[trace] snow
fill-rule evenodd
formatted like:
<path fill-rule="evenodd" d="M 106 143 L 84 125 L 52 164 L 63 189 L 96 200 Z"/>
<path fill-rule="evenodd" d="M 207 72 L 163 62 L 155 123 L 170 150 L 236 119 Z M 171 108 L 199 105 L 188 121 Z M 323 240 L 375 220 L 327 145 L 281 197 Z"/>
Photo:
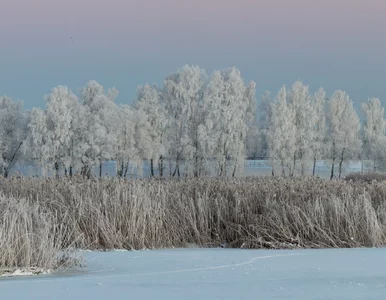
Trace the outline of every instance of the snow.
<path fill-rule="evenodd" d="M 229 249 L 174 249 L 170 250 L 142 251 L 84 252 L 88 265 L 87 269 L 79 271 L 75 270 L 68 270 L 64 273 L 26 278 L 0 279 L 1 296 L 5 299 L 91 299 L 95 300 L 104 299 L 185 299 L 355 299 L 386 299 L 386 249 L 297 250 L 251 250 Z"/>
<path fill-rule="evenodd" d="M 29 276 L 35 276 L 41 274 L 49 274 L 53 271 L 49 270 L 45 270 L 40 268 L 33 268 L 28 270 L 24 269 L 8 270 L 0 270 L 0 277 L 9 277 L 24 276 L 22 277 Z"/>

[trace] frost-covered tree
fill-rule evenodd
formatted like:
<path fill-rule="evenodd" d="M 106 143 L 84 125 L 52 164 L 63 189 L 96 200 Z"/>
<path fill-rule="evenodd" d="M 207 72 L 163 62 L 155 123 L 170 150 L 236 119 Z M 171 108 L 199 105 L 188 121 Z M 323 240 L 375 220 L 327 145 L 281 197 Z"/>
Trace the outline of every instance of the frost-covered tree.
<path fill-rule="evenodd" d="M 276 97 L 275 101 L 271 105 L 271 113 L 270 122 L 267 133 L 269 154 L 272 162 L 273 173 L 274 175 L 274 169 L 275 161 L 279 161 L 281 166 L 281 172 L 282 176 L 285 176 L 285 170 L 288 169 L 289 175 L 293 174 L 293 168 L 294 166 L 293 161 L 296 151 L 296 136 L 295 115 L 295 111 L 291 107 L 287 101 L 287 91 L 285 86 L 283 86 Z"/>
<path fill-rule="evenodd" d="M 116 162 L 117 166 L 117 175 L 121 177 L 126 177 L 128 172 L 131 160 L 135 166 L 142 165 L 142 161 L 138 154 L 136 147 L 135 134 L 136 123 L 135 116 L 135 111 L 131 106 L 127 105 L 123 105 L 119 107 L 118 114 L 118 125 L 116 129 L 117 137 L 117 149 L 115 157 Z"/>
<path fill-rule="evenodd" d="M 242 103 L 244 112 L 243 111 L 244 119 L 244 120 L 247 126 L 252 126 L 252 125 L 256 124 L 257 119 L 257 115 L 256 111 L 257 107 L 256 94 L 256 84 L 254 81 L 250 81 L 248 85 L 246 85 L 245 92 Z"/>
<path fill-rule="evenodd" d="M 214 166 L 217 176 L 234 176 L 242 168 L 245 157 L 270 157 L 273 176 L 277 163 L 281 165 L 282 175 L 292 176 L 298 168 L 304 176 L 307 164 L 313 163 L 313 176 L 317 160 L 327 157 L 332 159 L 331 179 L 337 164 L 341 177 L 344 160 L 357 158 L 361 147 L 359 119 L 347 94 L 342 91 L 336 91 L 331 99 L 326 103 L 326 93 L 322 88 L 311 96 L 307 86 L 298 80 L 288 91 L 284 85 L 272 100 L 269 92 L 264 93 L 256 112 L 255 83 L 246 84 L 237 68 L 215 71 L 208 81 L 204 70 L 195 66 L 185 66 L 166 78 L 162 89 L 147 85 L 139 87 L 135 105 L 118 105 L 114 102 L 119 92 L 114 88 L 107 91 L 97 81 L 89 81 L 80 91 L 79 100 L 66 86 L 58 86 L 45 96 L 47 105 L 44 110 L 36 109 L 25 114 L 20 103 L 5 97 L 0 97 L 0 175 L 7 175 L 22 154 L 28 159 L 34 159 L 45 171 L 53 167 L 57 174 L 62 167 L 72 175 L 73 170 L 90 178 L 92 168 L 99 166 L 102 177 L 102 166 L 105 161 L 112 160 L 116 162 L 118 176 L 126 177 L 131 166 L 141 173 L 143 160 L 150 161 L 150 175 L 154 176 L 157 163 L 160 177 L 164 175 L 164 160 L 169 161 L 170 176 L 201 176 L 211 173 L 210 167 Z M 366 120 L 362 132 L 363 144 L 363 155 L 372 160 L 374 170 L 386 162 L 386 144 L 384 111 L 378 99 L 373 98 L 361 106 Z"/>
<path fill-rule="evenodd" d="M 308 86 L 306 86 L 300 81 L 296 81 L 293 85 L 288 97 L 288 103 L 294 114 L 294 124 L 296 133 L 295 150 L 293 161 L 292 172 L 295 172 L 297 160 L 301 165 L 301 175 L 305 176 L 305 168 L 306 164 L 310 159 L 311 151 L 310 147 L 313 139 L 314 130 L 313 129 L 315 116 L 308 90 Z"/>
<path fill-rule="evenodd" d="M 375 151 L 374 155 L 376 158 L 376 169 L 374 170 L 380 170 L 384 171 L 386 168 L 386 136 L 384 135 L 382 136 L 380 136 L 375 147 Z M 373 164 L 373 167 L 374 169 L 374 165 Z M 374 160 L 373 163 L 374 164 Z"/>
<path fill-rule="evenodd" d="M 46 111 L 45 109 L 46 118 L 47 142 L 50 148 L 51 161 L 56 172 L 56 175 L 59 176 L 59 167 L 63 165 L 67 174 L 67 169 L 70 169 L 71 165 L 71 150 L 73 134 L 73 127 L 72 129 L 74 111 L 76 107 L 78 99 L 66 86 L 58 86 L 53 89 L 51 93 L 45 96 L 46 104 Z"/>
<path fill-rule="evenodd" d="M 71 157 L 73 134 L 74 115 L 77 103 L 77 98 L 66 86 L 58 86 L 53 89 L 51 93 L 45 96 L 46 106 L 46 110 L 35 109 L 31 112 L 30 117 L 28 141 L 28 151 L 32 159 L 39 163 L 45 171 L 52 168 L 55 169 L 56 176 L 59 176 L 59 168 L 63 166 L 66 171 L 70 169 L 71 174 L 72 155 Z"/>
<path fill-rule="evenodd" d="M 117 147 L 117 136 L 116 132 L 117 112 L 117 107 L 114 101 L 118 93 L 116 89 L 111 89 L 106 94 L 103 87 L 95 81 L 89 81 L 81 91 L 81 102 L 84 106 L 83 117 L 86 122 L 83 129 L 85 133 L 82 136 L 81 141 L 87 149 L 83 155 L 88 159 L 83 159 L 84 163 L 82 170 L 82 175 L 90 176 L 92 167 L 98 164 L 99 166 L 99 176 L 102 177 L 102 166 L 103 162 L 114 158 Z"/>
<path fill-rule="evenodd" d="M 257 106 L 256 97 L 256 86 L 255 82 L 250 82 L 246 89 L 244 97 L 247 106 L 248 106 L 246 111 L 245 118 L 245 122 L 247 126 L 247 133 L 245 139 L 245 153 L 247 157 L 251 157 L 256 158 L 260 151 L 259 144 L 259 138 L 258 121 L 256 111 Z"/>
<path fill-rule="evenodd" d="M 159 165 L 159 171 L 161 178 L 163 175 L 163 162 L 166 151 L 166 140 L 165 132 L 167 124 L 166 111 L 163 102 L 162 103 L 160 93 L 156 87 L 148 85 L 138 87 L 138 96 L 136 104 L 136 108 L 138 112 L 138 117 L 144 117 L 143 121 L 144 125 L 142 129 L 147 128 L 140 136 L 142 139 L 137 142 L 141 143 L 144 150 L 143 158 L 151 160 L 150 161 L 151 176 L 154 176 L 154 163 Z"/>
<path fill-rule="evenodd" d="M 206 154 L 200 142 L 200 126 L 203 122 L 202 105 L 203 97 L 206 84 L 206 75 L 204 70 L 195 66 L 184 66 L 184 67 L 166 78 L 164 82 L 164 91 L 163 95 L 169 120 L 168 129 L 169 145 L 169 156 L 173 157 L 175 161 L 175 167 L 172 176 L 176 175 L 180 176 L 181 161 L 184 160 L 185 170 L 185 174 L 193 174 L 193 176 L 199 176 L 203 171 L 203 164 L 206 158 Z"/>
<path fill-rule="evenodd" d="M 268 136 L 269 132 L 269 128 L 271 121 L 273 100 L 271 98 L 271 92 L 266 90 L 262 96 L 261 100 L 258 106 L 257 117 L 258 126 L 259 130 L 258 140 L 259 154 L 260 157 L 268 157 L 269 155 Z"/>
<path fill-rule="evenodd" d="M 313 168 L 312 175 L 315 176 L 316 165 L 316 161 L 322 158 L 326 151 L 326 109 L 325 111 L 326 103 L 326 92 L 321 87 L 314 95 L 312 98 L 312 102 L 314 114 L 313 121 L 313 134 L 312 139 L 310 144 L 310 148 L 313 160 Z"/>
<path fill-rule="evenodd" d="M 15 101 L 6 96 L 1 96 L 0 99 L 0 176 L 8 177 L 9 173 L 22 155 L 22 147 L 26 137 L 27 127 L 27 115 L 23 110 L 23 103 L 20 101 Z"/>
<path fill-rule="evenodd" d="M 116 129 L 117 143 L 117 149 L 115 157 L 117 168 L 117 175 L 121 177 L 127 177 L 128 172 L 130 167 L 132 167 L 132 172 L 136 171 L 137 173 L 142 174 L 143 160 L 151 159 L 151 155 L 157 150 L 152 149 L 153 142 L 151 133 L 152 129 L 148 120 L 144 112 L 128 105 L 120 105 L 118 112 L 118 125 Z"/>
<path fill-rule="evenodd" d="M 373 160 L 373 170 L 376 171 L 377 164 L 378 160 L 379 149 L 384 147 L 383 139 L 385 135 L 385 130 L 384 109 L 381 105 L 380 99 L 376 98 L 370 98 L 367 102 L 362 104 L 362 110 L 364 114 L 365 118 L 363 129 L 363 144 L 364 156 L 369 159 Z"/>
<path fill-rule="evenodd" d="M 210 120 L 212 127 L 209 135 L 214 143 L 213 145 L 212 154 L 216 159 L 218 167 L 217 174 L 220 176 L 235 175 L 238 170 L 243 166 L 245 155 L 245 143 L 248 130 L 252 123 L 254 116 L 256 104 L 255 95 L 255 85 L 253 82 L 246 87 L 239 71 L 235 68 L 219 71 L 215 71 L 211 78 L 205 98 L 204 110 L 208 113 L 206 117 Z M 229 173 L 228 167 L 231 168 Z"/>
<path fill-rule="evenodd" d="M 90 80 L 80 91 L 80 95 L 81 103 L 86 106 L 91 106 L 96 99 L 100 96 L 105 94 L 104 89 L 104 87 L 96 81 L 94 80 Z"/>
<path fill-rule="evenodd" d="M 41 167 L 43 176 L 45 176 L 49 166 L 52 162 L 51 147 L 50 135 L 49 131 L 47 127 L 47 117 L 43 109 L 37 108 L 33 108 L 29 116 L 27 143 L 25 150 L 26 156 L 30 159 L 34 161 Z"/>
<path fill-rule="evenodd" d="M 246 152 L 247 158 L 255 159 L 261 155 L 261 145 L 260 136 L 261 136 L 258 125 L 256 123 L 249 127 L 247 134 L 246 141 Z"/>
<path fill-rule="evenodd" d="M 135 110 L 134 119 L 133 117 L 134 125 L 134 135 L 135 147 L 138 159 L 138 163 L 136 166 L 140 174 L 142 173 L 142 164 L 143 160 L 151 161 L 154 154 L 157 150 L 152 149 L 152 130 L 151 125 L 147 118 L 146 114 L 140 110 Z M 154 165 L 151 171 L 153 177 L 154 175 Z"/>
<path fill-rule="evenodd" d="M 334 169 L 337 158 L 338 159 L 339 165 L 339 179 L 341 176 L 343 162 L 348 158 L 354 158 L 360 152 L 361 142 L 359 134 L 360 128 L 360 120 L 347 93 L 343 91 L 339 90 L 334 92 L 334 93 L 328 104 L 327 118 L 328 120 L 328 130 L 330 157 L 332 159 L 331 174 L 330 178 L 334 178 Z"/>
<path fill-rule="evenodd" d="M 89 149 L 89 137 L 88 139 L 89 131 L 89 119 L 88 112 L 85 106 L 78 102 L 74 111 L 73 116 L 72 129 L 73 133 L 71 141 L 70 150 L 71 163 L 70 170 L 70 175 L 72 175 L 74 171 L 80 173 L 84 176 L 91 176 L 91 166 L 95 163 L 89 155 L 88 153 Z"/>

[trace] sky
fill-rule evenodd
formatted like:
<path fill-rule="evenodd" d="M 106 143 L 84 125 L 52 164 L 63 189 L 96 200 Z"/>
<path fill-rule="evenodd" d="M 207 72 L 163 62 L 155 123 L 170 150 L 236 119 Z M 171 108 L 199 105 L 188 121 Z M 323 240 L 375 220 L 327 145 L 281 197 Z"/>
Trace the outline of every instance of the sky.
<path fill-rule="evenodd" d="M 23 100 L 26 109 L 45 106 L 44 95 L 57 85 L 66 85 L 76 93 L 89 80 L 96 80 L 107 88 L 116 87 L 120 92 L 116 102 L 130 104 L 136 99 L 136 87 L 147 83 L 162 85 L 163 79 L 186 64 L 202 66 L 210 76 L 213 70 L 237 66 L 246 81 L 254 80 L 257 85 L 257 98 L 267 89 L 276 94 L 282 84 L 289 86 L 296 80 L 300 79 L 314 91 L 323 86 L 330 96 L 335 89 L 346 90 L 356 105 L 372 97 L 378 97 L 386 104 L 386 11 L 386 1 L 380 0 L 194 0 L 0 0 L 0 94 Z"/>

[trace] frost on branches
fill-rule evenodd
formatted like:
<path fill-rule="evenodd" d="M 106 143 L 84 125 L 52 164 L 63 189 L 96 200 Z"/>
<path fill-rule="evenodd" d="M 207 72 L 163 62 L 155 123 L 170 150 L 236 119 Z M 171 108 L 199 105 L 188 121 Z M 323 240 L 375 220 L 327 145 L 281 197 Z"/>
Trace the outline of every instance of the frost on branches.
<path fill-rule="evenodd" d="M 384 109 L 381 105 L 380 99 L 376 98 L 370 98 L 367 102 L 362 104 L 362 110 L 364 114 L 365 118 L 363 129 L 363 157 L 372 161 L 373 169 L 374 173 L 376 171 L 378 166 L 384 169 L 384 163 L 386 156 L 384 155 L 385 151 L 384 150 L 386 145 L 385 130 Z"/>
<path fill-rule="evenodd" d="M 23 103 L 20 101 L 15 101 L 8 97 L 4 96 L 0 96 L 0 176 L 8 177 L 10 171 L 17 162 L 22 156 L 22 149 L 24 141 L 26 137 L 28 120 L 27 113 L 23 111 Z"/>
<path fill-rule="evenodd" d="M 341 178 L 343 162 L 348 158 L 353 158 L 358 156 L 361 147 L 360 132 L 360 120 L 347 93 L 343 91 L 339 90 L 334 92 L 332 97 L 328 104 L 327 116 L 328 124 L 328 139 L 329 155 L 332 161 L 330 179 L 334 178 L 334 172 L 335 164 L 338 163 L 338 177 Z"/>
<path fill-rule="evenodd" d="M 255 84 L 252 82 L 246 87 L 239 71 L 235 68 L 228 69 L 214 72 L 211 78 L 204 98 L 205 124 L 206 135 L 208 139 L 207 143 L 210 156 L 216 159 L 217 167 L 217 176 L 228 176 L 230 173 L 233 177 L 243 166 L 246 152 L 245 150 L 247 133 L 252 127 L 255 114 Z"/>
<path fill-rule="evenodd" d="M 362 127 L 359 118 L 347 93 L 341 90 L 335 91 L 330 98 L 322 88 L 313 93 L 302 81 L 297 81 L 289 88 L 282 86 L 274 98 L 269 91 L 262 94 L 260 103 L 256 104 L 256 84 L 252 82 L 246 84 L 239 70 L 235 68 L 214 71 L 209 77 L 201 67 L 187 65 L 166 77 L 161 87 L 147 84 L 138 87 L 136 98 L 133 105 L 117 104 L 118 91 L 114 88 L 106 89 L 98 82 L 91 80 L 76 95 L 67 86 L 57 86 L 45 97 L 46 105 L 45 109 L 35 108 L 28 112 L 23 110 L 22 102 L 13 100 L 7 96 L 0 97 L 0 176 L 8 176 L 11 170 L 18 162 L 31 161 L 40 166 L 43 175 L 50 174 L 71 176 L 76 173 L 89 178 L 96 173 L 102 178 L 104 162 L 115 161 L 117 176 L 126 177 L 130 174 L 141 174 L 144 160 L 148 162 L 151 176 L 195 177 L 212 175 L 221 176 L 235 176 L 242 171 L 246 157 L 268 159 L 272 168 L 272 175 L 293 176 L 316 175 L 316 162 L 322 159 L 331 163 L 331 178 L 342 176 L 346 160 L 357 159 L 369 161 L 374 171 L 386 167 L 386 144 L 384 110 L 379 99 L 373 98 L 362 104 L 364 123 Z"/>

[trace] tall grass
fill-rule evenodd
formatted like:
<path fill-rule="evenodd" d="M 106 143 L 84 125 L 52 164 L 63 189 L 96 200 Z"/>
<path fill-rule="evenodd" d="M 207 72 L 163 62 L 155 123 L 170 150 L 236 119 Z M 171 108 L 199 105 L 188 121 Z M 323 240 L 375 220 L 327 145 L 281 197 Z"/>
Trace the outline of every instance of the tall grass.
<path fill-rule="evenodd" d="M 8 196 L 0 195 L 0 275 L 4 272 L 12 272 L 12 270 L 21 268 L 29 271 L 34 270 L 37 272 L 52 270 L 70 262 L 71 258 L 63 248 L 64 240 L 64 234 L 66 230 L 64 225 L 56 222 L 57 220 L 53 212 L 38 204 L 27 200 L 23 198 L 16 198 L 12 196 Z"/>
<path fill-rule="evenodd" d="M 52 253 L 70 246 L 91 249 L 103 249 L 124 248 L 128 249 L 182 247 L 192 243 L 204 246 L 208 245 L 250 248 L 274 248 L 365 247 L 382 246 L 386 244 L 386 186 L 381 183 L 334 181 L 306 178 L 268 178 L 218 179 L 211 178 L 178 180 L 136 180 L 132 181 L 114 180 L 93 181 L 76 178 L 71 179 L 27 179 L 21 178 L 0 181 L 1 204 L 0 265 L 52 265 Z"/>
<path fill-rule="evenodd" d="M 356 172 L 346 175 L 344 179 L 347 181 L 352 181 L 356 182 L 358 181 L 362 181 L 370 183 L 375 181 L 379 182 L 386 181 L 386 174 L 384 173 L 371 172 L 361 173 Z"/>

